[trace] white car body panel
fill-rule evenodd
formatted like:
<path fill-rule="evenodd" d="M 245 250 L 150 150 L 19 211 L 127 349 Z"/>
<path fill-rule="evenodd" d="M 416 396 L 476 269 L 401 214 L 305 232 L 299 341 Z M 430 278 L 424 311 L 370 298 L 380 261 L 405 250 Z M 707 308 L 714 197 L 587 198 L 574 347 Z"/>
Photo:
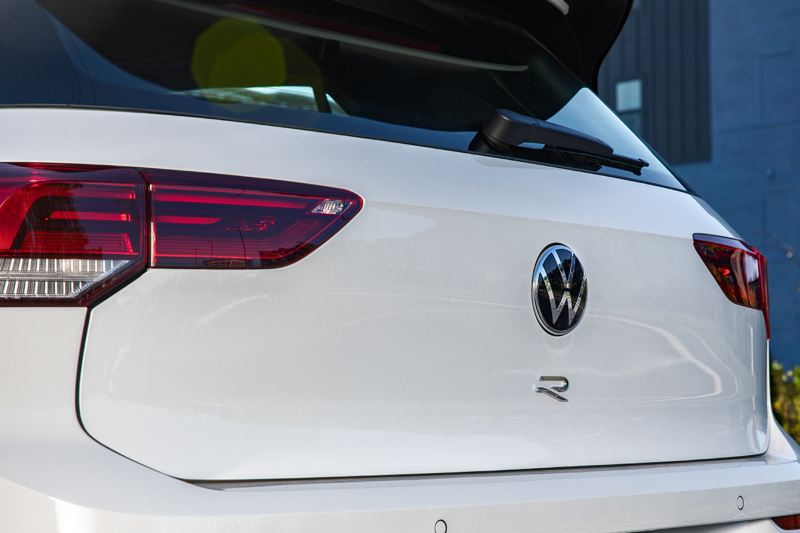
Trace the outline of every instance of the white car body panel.
<path fill-rule="evenodd" d="M 0 533 L 419 533 L 639 533 L 776 533 L 800 516 L 800 445 L 781 429 L 771 409 L 766 258 L 747 244 L 593 92 L 597 69 L 629 13 L 631 0 L 577 0 L 537 2 L 271 2 L 92 0 L 2 0 L 0 111 Z"/>
<path fill-rule="evenodd" d="M 449 533 L 483 533 L 487 531 L 572 533 L 652 530 L 698 525 L 684 533 L 761 533 L 779 531 L 768 518 L 800 511 L 800 449 L 770 420 L 770 444 L 766 454 L 752 459 L 679 464 L 474 475 L 427 476 L 327 482 L 306 482 L 202 486 L 175 479 L 124 458 L 92 440 L 81 428 L 74 409 L 74 388 L 79 362 L 80 330 L 85 310 L 65 308 L 2 308 L 0 314 L 6 353 L 18 355 L 0 359 L 0 531 L 34 533 L 141 533 L 315 531 L 338 533 L 432 531 L 436 520 L 446 520 Z M 42 334 L 41 320 L 53 325 L 47 335 Z M 739 495 L 746 504 L 738 510 Z"/>
<path fill-rule="evenodd" d="M 0 160 L 102 164 L 187 170 L 298 181 L 350 189 L 365 198 L 364 210 L 327 244 L 294 266 L 262 271 L 151 270 L 91 311 L 78 398 L 81 417 L 88 434 L 126 457 L 178 478 L 211 480 L 307 478 L 487 471 L 682 461 L 757 455 L 767 450 L 766 341 L 762 314 L 728 302 L 692 247 L 692 233 L 731 234 L 690 194 L 619 179 L 495 158 L 336 135 L 188 117 L 103 111 L 18 109 L 2 111 Z M 581 259 L 590 281 L 587 313 L 579 327 L 565 337 L 551 337 L 536 323 L 529 294 L 533 265 L 539 252 L 554 241 L 570 245 Z M 570 381 L 569 402 L 561 404 L 533 391 L 540 375 L 567 376 Z"/>

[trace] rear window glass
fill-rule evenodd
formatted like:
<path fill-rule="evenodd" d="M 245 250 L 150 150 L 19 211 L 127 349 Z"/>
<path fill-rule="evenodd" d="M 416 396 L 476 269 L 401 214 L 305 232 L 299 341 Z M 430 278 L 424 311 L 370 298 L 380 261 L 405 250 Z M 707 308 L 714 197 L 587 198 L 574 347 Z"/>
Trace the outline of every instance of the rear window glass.
<path fill-rule="evenodd" d="M 61 54 L 59 41 L 45 21 L 45 16 L 37 6 L 30 1 L 8 0 L 0 0 L 0 105 L 70 103 L 77 97 L 74 81 L 69 65 Z"/>
<path fill-rule="evenodd" d="M 37 5 L 59 44 L 55 49 L 69 66 L 77 89 L 71 103 L 54 95 L 49 103 L 40 93 L 30 102 L 156 111 L 296 127 L 465 151 L 476 132 L 497 108 L 505 108 L 581 131 L 602 139 L 622 155 L 643 159 L 650 164 L 638 174 L 591 158 L 575 157 L 535 147 L 514 152 L 516 157 L 614 175 L 683 190 L 682 185 L 657 158 L 605 105 L 536 40 L 531 24 L 523 28 L 509 14 L 480 1 L 400 0 L 328 0 L 324 1 L 272 0 L 40 0 Z M 24 95 L 1 103 L 24 104 Z"/>

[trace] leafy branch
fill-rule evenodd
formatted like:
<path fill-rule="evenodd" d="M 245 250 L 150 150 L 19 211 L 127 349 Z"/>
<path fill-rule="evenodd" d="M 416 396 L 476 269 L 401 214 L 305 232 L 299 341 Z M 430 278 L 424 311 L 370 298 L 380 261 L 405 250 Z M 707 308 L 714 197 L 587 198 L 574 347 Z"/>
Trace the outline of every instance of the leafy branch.
<path fill-rule="evenodd" d="M 785 369 L 782 364 L 773 361 L 770 368 L 770 382 L 774 414 L 786 431 L 800 443 L 800 366 L 790 369 Z"/>

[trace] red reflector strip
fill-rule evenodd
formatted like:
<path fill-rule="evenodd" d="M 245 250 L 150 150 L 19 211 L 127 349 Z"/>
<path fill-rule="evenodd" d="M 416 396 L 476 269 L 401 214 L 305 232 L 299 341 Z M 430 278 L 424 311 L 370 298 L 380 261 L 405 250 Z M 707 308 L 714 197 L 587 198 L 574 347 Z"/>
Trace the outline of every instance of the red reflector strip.
<path fill-rule="evenodd" d="M 223 219 L 219 217 L 182 216 L 178 216 L 160 215 L 162 216 L 157 216 L 155 220 L 157 224 L 176 224 L 199 225 L 203 225 L 214 224 Z"/>
<path fill-rule="evenodd" d="M 204 194 L 187 194 L 186 189 L 167 186 L 152 185 L 152 191 L 158 194 L 158 201 L 163 202 L 198 204 L 205 204 L 250 207 L 285 208 L 299 208 L 308 206 L 310 199 L 300 198 L 282 197 L 278 195 L 266 199 L 258 198 L 264 194 L 252 194 L 252 192 L 240 191 L 233 193 L 220 191 L 216 195 L 208 190 L 197 191 Z M 242 194 L 253 195 L 249 197 L 241 197 Z M 168 192 L 170 190 L 184 193 Z"/>
<path fill-rule="evenodd" d="M 89 212 L 53 211 L 48 218 L 50 220 L 72 220 L 95 221 L 108 221 L 129 222 L 131 221 L 131 217 L 129 213 L 113 213 Z"/>
<path fill-rule="evenodd" d="M 51 256 L 68 257 L 81 255 L 85 257 L 135 256 L 136 252 L 128 234 L 115 232 L 97 232 L 87 233 L 51 231 L 41 231 L 26 235 L 17 249 L 19 255 L 28 257 L 37 256 Z"/>
<path fill-rule="evenodd" d="M 61 163 L 34 162 L 12 162 L 14 166 L 37 170 L 43 170 L 54 171 L 63 173 L 76 172 L 82 173 L 91 170 L 93 171 L 107 169 L 112 167 L 97 165 L 69 164 Z"/>
<path fill-rule="evenodd" d="M 271 18 L 295 22 L 301 24 L 339 32 L 344 34 L 363 37 L 381 42 L 395 44 L 414 49 L 437 52 L 441 52 L 442 48 L 440 44 L 428 42 L 405 35 L 394 34 L 378 30 L 372 27 L 360 26 L 341 21 L 323 18 L 305 13 L 299 13 L 280 8 L 263 6 L 245 2 L 235 2 L 227 5 L 226 7 L 240 11 L 266 15 Z"/>
<path fill-rule="evenodd" d="M 800 515 L 790 515 L 792 516 L 787 516 L 775 518 L 773 520 L 781 529 L 786 530 L 800 530 Z"/>

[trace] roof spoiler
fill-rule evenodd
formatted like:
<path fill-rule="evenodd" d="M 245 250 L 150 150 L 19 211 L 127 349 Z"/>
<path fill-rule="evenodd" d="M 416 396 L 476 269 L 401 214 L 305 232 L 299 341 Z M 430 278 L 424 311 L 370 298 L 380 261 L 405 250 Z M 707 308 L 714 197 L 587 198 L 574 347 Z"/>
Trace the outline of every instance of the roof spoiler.
<path fill-rule="evenodd" d="M 569 9 L 569 4 L 564 0 L 546 0 L 551 4 L 559 10 L 564 15 L 568 15 Z"/>
<path fill-rule="evenodd" d="M 619 35 L 627 19 L 634 0 L 497 0 L 495 4 L 498 8 L 509 14 L 549 49 L 568 68 L 588 86 L 596 91 L 599 69 L 606 56 Z"/>

